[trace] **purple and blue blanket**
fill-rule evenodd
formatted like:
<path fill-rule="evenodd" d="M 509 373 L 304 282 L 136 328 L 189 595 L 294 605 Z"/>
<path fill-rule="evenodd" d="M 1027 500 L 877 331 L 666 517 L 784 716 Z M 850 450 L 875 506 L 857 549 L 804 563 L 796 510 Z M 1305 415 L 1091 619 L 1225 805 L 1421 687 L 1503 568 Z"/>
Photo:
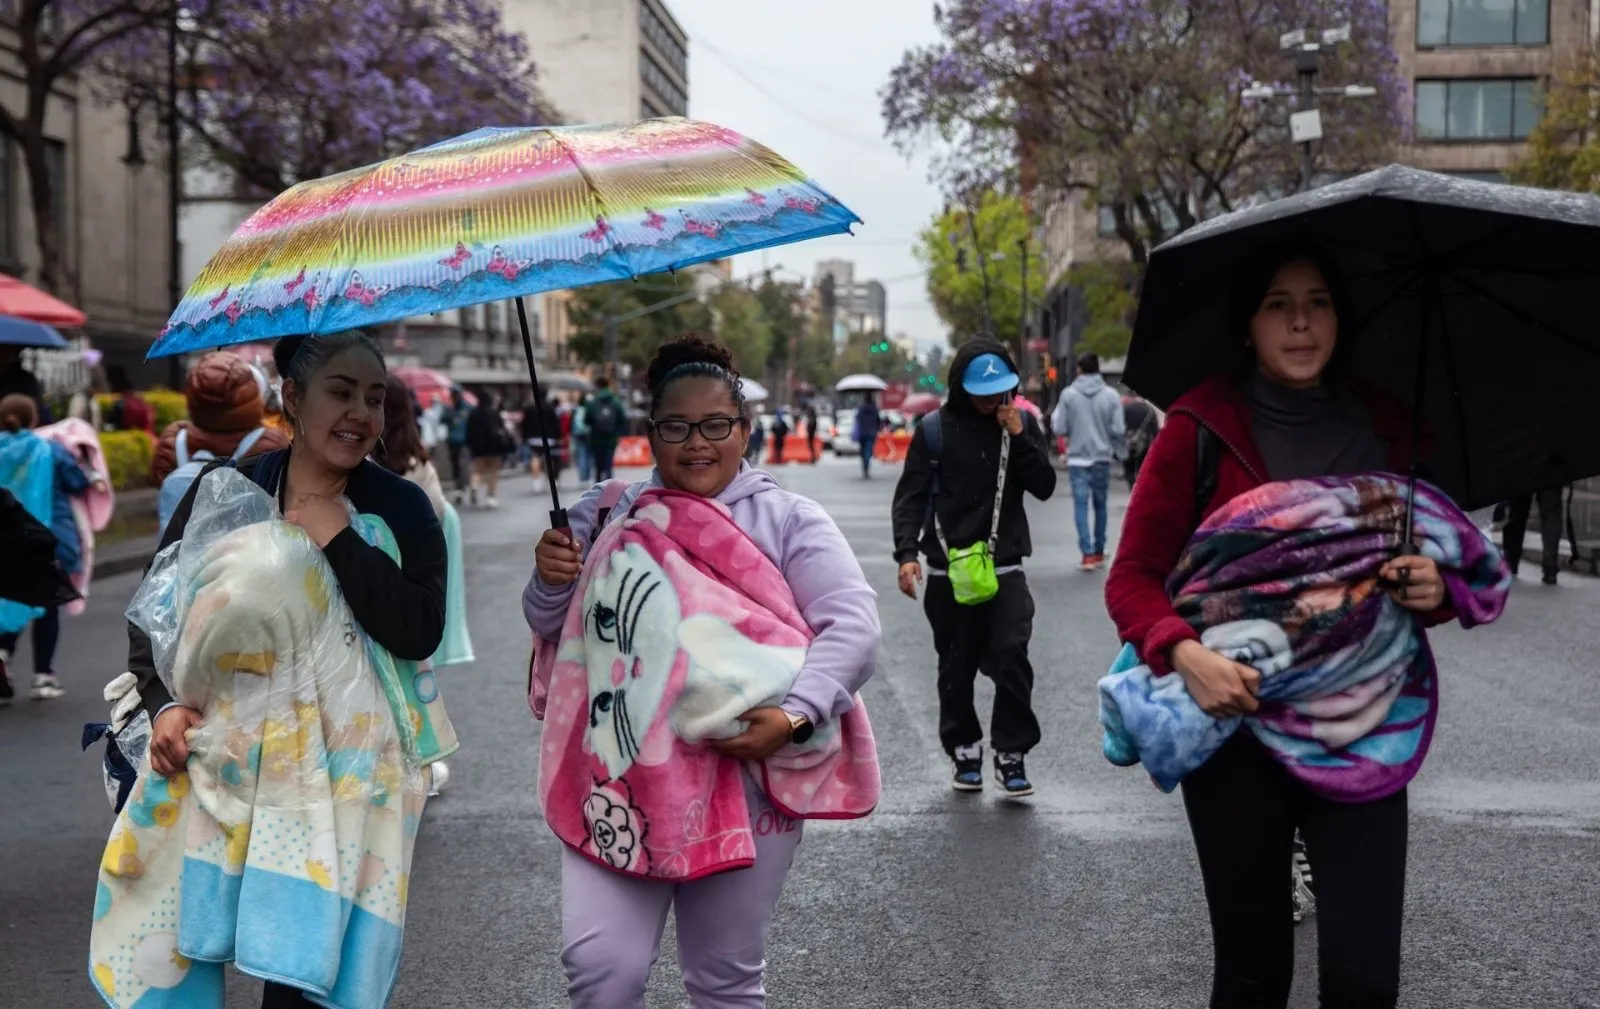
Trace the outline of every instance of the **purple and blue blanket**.
<path fill-rule="evenodd" d="M 1212 718 L 1195 703 L 1177 672 L 1157 677 L 1127 645 L 1099 685 L 1104 754 L 1116 765 L 1143 764 L 1161 790 L 1169 791 L 1204 762 L 1243 724 L 1299 780 L 1316 793 L 1338 801 L 1368 802 L 1396 792 L 1414 776 L 1428 750 L 1437 710 L 1436 669 L 1420 617 L 1396 604 L 1378 582 L 1378 570 L 1400 547 L 1406 496 L 1405 480 L 1387 473 L 1266 484 L 1229 502 L 1197 530 L 1167 584 L 1177 612 L 1200 632 L 1204 645 L 1261 671 L 1260 709 L 1248 718 Z M 1420 482 L 1416 493 L 1414 540 L 1419 551 L 1436 562 L 1445 580 L 1448 605 L 1465 628 L 1495 620 L 1503 609 L 1513 578 L 1498 549 L 1443 492 Z"/>

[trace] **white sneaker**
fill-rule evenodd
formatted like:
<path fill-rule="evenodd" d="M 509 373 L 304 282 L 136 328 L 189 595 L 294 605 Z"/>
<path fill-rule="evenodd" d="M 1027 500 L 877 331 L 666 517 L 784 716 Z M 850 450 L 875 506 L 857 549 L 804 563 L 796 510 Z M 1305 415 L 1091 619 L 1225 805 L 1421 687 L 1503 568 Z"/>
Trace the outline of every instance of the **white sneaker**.
<path fill-rule="evenodd" d="M 54 674 L 35 674 L 33 683 L 30 693 L 30 698 L 34 700 L 45 700 L 56 699 L 64 695 L 65 691 Z"/>
<path fill-rule="evenodd" d="M 486 498 L 485 502 L 485 506 L 490 509 L 497 509 L 499 506 L 498 498 L 491 496 Z"/>
<path fill-rule="evenodd" d="M 430 797 L 439 795 L 448 781 L 450 772 L 446 763 L 441 760 L 429 765 L 430 778 L 428 794 Z"/>

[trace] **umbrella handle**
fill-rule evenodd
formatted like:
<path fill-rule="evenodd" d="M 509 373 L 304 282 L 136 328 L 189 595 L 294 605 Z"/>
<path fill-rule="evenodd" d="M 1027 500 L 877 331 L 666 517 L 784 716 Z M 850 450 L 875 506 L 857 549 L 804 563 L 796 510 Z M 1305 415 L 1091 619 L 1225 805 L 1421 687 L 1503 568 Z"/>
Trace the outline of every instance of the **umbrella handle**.
<path fill-rule="evenodd" d="M 550 515 L 551 528 L 565 535 L 569 541 L 574 540 L 566 508 L 557 507 L 551 510 Z"/>

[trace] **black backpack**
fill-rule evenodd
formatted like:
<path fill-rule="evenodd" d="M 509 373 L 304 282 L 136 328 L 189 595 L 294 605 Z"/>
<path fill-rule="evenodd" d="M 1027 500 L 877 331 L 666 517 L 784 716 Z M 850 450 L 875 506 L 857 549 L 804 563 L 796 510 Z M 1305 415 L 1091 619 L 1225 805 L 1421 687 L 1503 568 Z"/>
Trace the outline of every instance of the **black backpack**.
<path fill-rule="evenodd" d="M 590 406 L 589 421 L 589 430 L 591 435 L 598 435 L 604 438 L 615 435 L 620 427 L 619 409 L 616 399 L 609 397 L 603 397 L 594 401 Z"/>

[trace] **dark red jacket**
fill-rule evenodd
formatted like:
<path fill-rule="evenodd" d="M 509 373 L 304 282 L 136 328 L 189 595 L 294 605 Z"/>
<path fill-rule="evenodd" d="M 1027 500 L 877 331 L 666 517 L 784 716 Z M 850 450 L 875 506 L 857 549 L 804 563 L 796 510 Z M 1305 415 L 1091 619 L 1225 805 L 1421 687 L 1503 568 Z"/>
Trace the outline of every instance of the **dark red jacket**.
<path fill-rule="evenodd" d="M 1199 634 L 1175 612 L 1165 585 L 1197 526 L 1194 520 L 1198 427 L 1204 425 L 1221 441 L 1214 495 L 1201 511 L 1202 521 L 1233 498 L 1268 481 L 1267 468 L 1252 437 L 1248 402 L 1234 380 L 1219 375 L 1201 384 L 1174 403 L 1142 466 L 1132 495 L 1105 590 L 1108 610 L 1121 640 L 1134 645 L 1142 660 L 1160 675 L 1171 671 L 1169 651 L 1183 640 L 1198 640 Z M 1404 406 L 1377 393 L 1363 393 L 1377 436 L 1391 444 L 1391 464 L 1396 472 L 1407 472 L 1411 460 L 1410 415 Z M 1428 624 L 1450 618 L 1444 611 L 1429 615 Z"/>

